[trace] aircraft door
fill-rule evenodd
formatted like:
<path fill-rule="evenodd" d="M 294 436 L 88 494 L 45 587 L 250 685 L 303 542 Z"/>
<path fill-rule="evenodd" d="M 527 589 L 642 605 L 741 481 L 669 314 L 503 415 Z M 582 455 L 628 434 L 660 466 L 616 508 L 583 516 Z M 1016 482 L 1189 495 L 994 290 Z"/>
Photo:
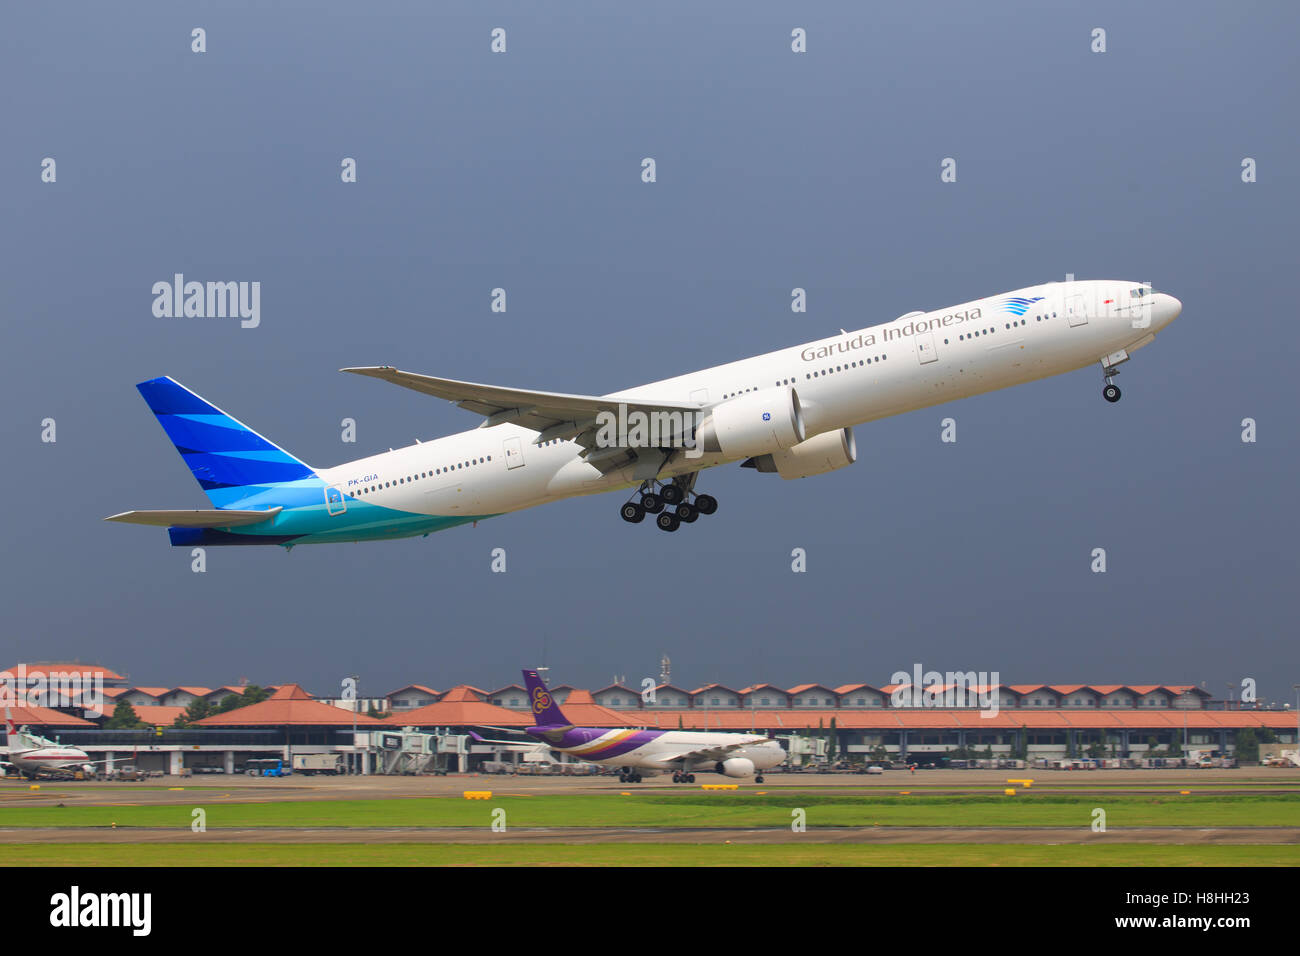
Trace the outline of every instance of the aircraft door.
<path fill-rule="evenodd" d="M 523 466 L 525 462 L 522 449 L 521 439 L 517 437 L 505 439 L 503 446 L 503 453 L 505 458 L 506 466 L 508 470 Z"/>
<path fill-rule="evenodd" d="M 1064 306 L 1067 319 L 1070 327 L 1078 327 L 1087 324 L 1088 320 L 1084 296 L 1080 294 L 1075 294 L 1066 297 Z"/>
<path fill-rule="evenodd" d="M 914 340 L 916 344 L 917 355 L 919 363 L 923 365 L 935 362 L 938 358 L 934 338 L 934 334 L 931 330 L 915 335 Z"/>
<path fill-rule="evenodd" d="M 336 516 L 344 514 L 346 510 L 346 503 L 343 495 L 339 488 L 335 486 L 328 486 L 324 490 L 327 513 L 331 516 Z"/>

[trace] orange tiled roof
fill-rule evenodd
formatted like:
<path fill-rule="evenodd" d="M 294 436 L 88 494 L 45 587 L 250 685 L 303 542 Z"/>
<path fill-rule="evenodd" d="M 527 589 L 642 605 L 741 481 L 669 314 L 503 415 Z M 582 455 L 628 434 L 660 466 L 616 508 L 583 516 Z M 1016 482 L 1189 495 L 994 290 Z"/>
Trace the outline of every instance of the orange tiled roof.
<path fill-rule="evenodd" d="M 132 686 L 127 691 L 136 691 L 154 697 L 160 697 L 170 691 L 171 688 L 159 687 Z"/>
<path fill-rule="evenodd" d="M 526 716 L 480 699 L 475 693 L 475 689 L 464 684 L 451 688 L 438 702 L 407 711 L 396 713 L 384 718 L 383 723 L 392 726 L 429 726 L 448 727 L 471 726 L 531 726 L 533 722 L 530 714 Z"/>
<path fill-rule="evenodd" d="M 176 691 L 183 691 L 191 694 L 195 696 L 206 696 L 212 692 L 211 688 L 196 686 L 177 686 L 169 690 L 169 694 Z"/>
<path fill-rule="evenodd" d="M 408 684 L 393 691 L 388 694 L 384 695 L 385 699 L 390 698 L 398 694 L 408 690 L 414 690 L 437 697 L 439 693 L 436 689 L 423 685 L 415 684 Z"/>
<path fill-rule="evenodd" d="M 96 725 L 90 721 L 45 707 L 32 705 L 27 706 L 10 705 L 8 709 L 16 725 L 20 726 L 29 725 L 36 727 L 84 727 L 93 729 Z"/>
<path fill-rule="evenodd" d="M 345 710 L 313 699 L 297 684 L 286 684 L 281 686 L 266 700 L 195 721 L 195 725 L 205 727 L 233 727 L 330 726 L 337 727 L 352 726 L 355 720 L 357 727 L 382 726 L 383 722 L 368 715 Z"/>
<path fill-rule="evenodd" d="M 98 674 L 102 680 L 125 680 L 123 676 L 109 669 L 99 665 L 76 662 L 33 662 L 17 664 L 7 669 L 9 673 L 16 673 L 19 667 L 24 668 L 29 674 L 33 672 L 43 672 L 47 673 L 53 671 Z"/>
<path fill-rule="evenodd" d="M 177 716 L 185 713 L 186 708 L 179 706 L 145 705 L 135 705 L 133 709 L 140 720 L 155 726 L 171 726 Z"/>
<path fill-rule="evenodd" d="M 1257 727 L 1294 728 L 1295 712 L 1277 711 L 1227 711 L 1063 710 L 1002 710 L 992 717 L 983 717 L 979 710 L 884 709 L 880 710 L 817 710 L 795 711 L 780 709 L 759 710 L 752 714 L 748 709 L 714 710 L 691 709 L 640 712 L 636 716 L 636 725 L 660 729 L 677 729 L 679 724 L 686 729 L 749 731 L 751 727 L 783 733 L 803 731 L 809 727 L 828 727 L 833 717 L 839 730 L 854 731 L 943 730 L 998 731 L 1026 728 L 1046 731 L 1113 729 L 1148 730 L 1181 729 L 1186 714 L 1188 729 Z"/>

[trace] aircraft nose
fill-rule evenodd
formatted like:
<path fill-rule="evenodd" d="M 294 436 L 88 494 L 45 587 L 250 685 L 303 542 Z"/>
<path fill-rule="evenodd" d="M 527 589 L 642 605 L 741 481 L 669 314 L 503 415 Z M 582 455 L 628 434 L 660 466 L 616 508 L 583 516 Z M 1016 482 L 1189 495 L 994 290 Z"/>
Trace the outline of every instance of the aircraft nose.
<path fill-rule="evenodd" d="M 1169 324 L 1181 314 L 1182 308 L 1182 302 L 1174 296 L 1162 293 L 1159 309 L 1159 319 L 1161 328 Z"/>

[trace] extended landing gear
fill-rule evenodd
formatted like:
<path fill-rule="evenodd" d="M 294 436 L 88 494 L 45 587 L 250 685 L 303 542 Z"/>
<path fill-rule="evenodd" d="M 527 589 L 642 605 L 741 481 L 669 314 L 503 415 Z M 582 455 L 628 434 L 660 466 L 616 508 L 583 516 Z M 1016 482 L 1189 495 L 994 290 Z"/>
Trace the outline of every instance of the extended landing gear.
<path fill-rule="evenodd" d="M 1122 393 L 1118 386 L 1114 385 L 1114 379 L 1119 373 L 1117 365 L 1130 359 L 1126 350 L 1121 350 L 1102 359 L 1101 364 L 1104 379 L 1103 398 L 1109 403 L 1115 403 L 1120 400 Z"/>
<path fill-rule="evenodd" d="M 639 773 L 633 772 L 620 772 L 618 778 L 621 783 L 639 783 L 642 781 L 642 777 Z"/>
<path fill-rule="evenodd" d="M 764 782 L 764 777 L 760 774 L 755 776 L 755 783 L 760 784 Z"/>
<path fill-rule="evenodd" d="M 646 514 L 656 515 L 655 523 L 662 530 L 673 533 L 683 524 L 694 523 L 700 515 L 712 515 L 718 510 L 717 498 L 706 494 L 694 495 L 691 491 L 696 475 L 692 474 L 664 483 L 652 479 L 643 483 L 639 490 L 639 500 L 629 500 L 620 507 L 620 516 L 629 523 L 639 523 L 644 520 Z M 671 512 L 666 506 L 673 506 Z"/>
<path fill-rule="evenodd" d="M 695 776 L 692 774 L 678 772 L 674 772 L 672 779 L 673 783 L 695 783 Z"/>

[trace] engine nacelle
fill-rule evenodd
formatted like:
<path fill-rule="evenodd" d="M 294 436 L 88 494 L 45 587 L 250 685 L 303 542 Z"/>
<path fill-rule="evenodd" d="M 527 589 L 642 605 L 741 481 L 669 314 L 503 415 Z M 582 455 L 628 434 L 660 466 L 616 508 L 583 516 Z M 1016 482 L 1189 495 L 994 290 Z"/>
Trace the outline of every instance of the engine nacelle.
<path fill-rule="evenodd" d="M 730 458 L 746 457 L 765 454 L 796 445 L 804 440 L 806 434 L 802 412 L 797 394 L 792 386 L 781 386 L 741 395 L 713 408 L 697 430 L 697 446 L 709 453 L 720 453 Z"/>
<path fill-rule="evenodd" d="M 817 435 L 793 446 L 750 459 L 743 466 L 752 467 L 761 472 L 775 472 L 787 480 L 821 474 L 853 464 L 857 458 L 856 445 L 852 429 L 847 427 Z"/>
<path fill-rule="evenodd" d="M 718 763 L 715 769 L 729 777 L 735 778 L 753 776 L 755 772 L 755 765 L 751 759 L 739 757 L 732 757 Z"/>

